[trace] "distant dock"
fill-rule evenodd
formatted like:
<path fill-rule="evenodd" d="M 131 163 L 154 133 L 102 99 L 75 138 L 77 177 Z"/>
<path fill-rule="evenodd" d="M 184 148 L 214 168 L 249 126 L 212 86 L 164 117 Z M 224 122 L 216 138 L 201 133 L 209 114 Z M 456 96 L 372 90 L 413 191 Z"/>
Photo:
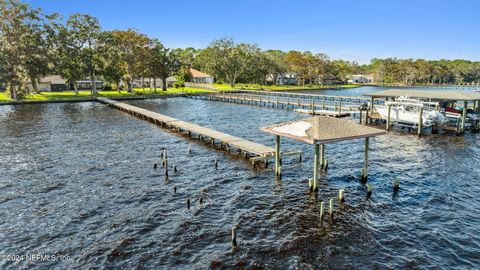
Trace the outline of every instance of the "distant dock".
<path fill-rule="evenodd" d="M 357 113 L 359 106 L 370 101 L 370 98 L 360 97 L 336 96 L 295 93 L 265 92 L 259 91 L 235 91 L 231 92 L 218 92 L 206 94 L 201 94 L 189 96 L 193 98 L 234 103 L 291 110 L 301 110 L 301 112 L 309 114 L 318 114 L 335 116 L 337 117 Z M 309 109 L 310 113 L 307 112 Z"/>

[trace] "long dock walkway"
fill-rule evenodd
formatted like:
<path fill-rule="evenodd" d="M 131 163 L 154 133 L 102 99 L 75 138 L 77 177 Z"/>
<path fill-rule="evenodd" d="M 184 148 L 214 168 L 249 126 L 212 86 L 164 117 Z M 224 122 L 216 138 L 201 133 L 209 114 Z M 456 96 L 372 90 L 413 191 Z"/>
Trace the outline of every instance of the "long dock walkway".
<path fill-rule="evenodd" d="M 231 92 L 220 92 L 188 96 L 192 98 L 203 99 L 251 105 L 291 110 L 297 110 L 302 113 L 309 114 L 314 114 L 327 115 L 337 117 L 347 116 L 351 114 L 358 114 L 358 108 L 363 104 L 368 102 L 369 98 L 357 97 L 334 96 L 305 94 L 270 92 L 248 91 L 233 91 Z"/>
<path fill-rule="evenodd" d="M 229 151 L 231 147 L 237 148 L 245 157 L 253 155 L 252 159 L 252 163 L 258 159 L 274 157 L 275 153 L 275 149 L 264 145 L 226 134 L 215 130 L 184 121 L 134 106 L 121 102 L 105 98 L 97 98 L 99 102 L 103 103 L 133 115 L 150 121 L 156 124 L 165 126 L 176 129 L 180 132 L 186 132 L 190 136 L 197 134 L 200 139 L 206 138 L 210 138 L 213 146 L 215 145 L 215 141 L 217 141 Z"/>

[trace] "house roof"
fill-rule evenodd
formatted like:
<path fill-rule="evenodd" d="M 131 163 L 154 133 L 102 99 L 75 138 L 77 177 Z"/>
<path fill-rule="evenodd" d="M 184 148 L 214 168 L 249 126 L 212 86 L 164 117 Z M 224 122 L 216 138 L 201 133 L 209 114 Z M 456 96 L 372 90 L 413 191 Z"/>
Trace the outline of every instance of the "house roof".
<path fill-rule="evenodd" d="M 324 144 L 347 140 L 358 139 L 377 136 L 387 134 L 384 130 L 357 124 L 353 122 L 328 116 L 317 116 L 300 120 L 282 123 L 261 128 L 262 131 L 300 141 L 310 144 Z"/>
<path fill-rule="evenodd" d="M 44 83 L 57 84 L 64 84 L 66 83 L 65 79 L 64 79 L 59 75 L 49 75 L 51 76 L 47 76 L 41 79 L 40 78 L 40 82 Z"/>
<path fill-rule="evenodd" d="M 480 100 L 480 93 L 473 91 L 449 91 L 445 90 L 441 91 L 427 90 L 419 90 L 397 89 L 393 89 L 391 90 L 387 90 L 364 94 L 372 97 L 392 97 L 407 96 L 411 98 L 425 99 L 443 101 L 467 101 Z"/>
<path fill-rule="evenodd" d="M 190 68 L 189 71 L 190 75 L 195 78 L 196 77 L 212 77 L 211 75 L 207 74 L 192 68 Z"/>

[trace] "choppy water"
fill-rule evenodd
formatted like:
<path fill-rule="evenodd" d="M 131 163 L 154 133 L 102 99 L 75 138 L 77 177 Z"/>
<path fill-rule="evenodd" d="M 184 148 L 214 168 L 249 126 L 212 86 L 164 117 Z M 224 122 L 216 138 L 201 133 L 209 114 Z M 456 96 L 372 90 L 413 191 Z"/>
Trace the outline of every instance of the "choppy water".
<path fill-rule="evenodd" d="M 369 180 L 374 186 L 373 196 L 367 200 L 364 188 L 359 182 L 359 173 L 363 163 L 362 141 L 345 142 L 326 146 L 331 169 L 321 177 L 318 199 L 308 195 L 307 179 L 311 176 L 313 149 L 305 144 L 283 140 L 282 149 L 302 149 L 306 159 L 300 164 L 287 158 L 282 181 L 275 181 L 272 170 L 256 171 L 243 159 L 167 131 L 152 124 L 97 103 L 79 103 L 12 106 L 0 106 L 0 254 L 57 254 L 69 256 L 66 261 L 0 261 L 0 268 L 48 268 L 57 269 L 80 268 L 107 268 L 196 269 L 200 268 L 349 269 L 474 269 L 480 266 L 480 234 L 479 135 L 469 133 L 462 137 L 439 135 L 427 135 L 421 138 L 398 130 L 371 142 Z M 226 103 L 180 98 L 131 102 L 132 104 L 273 146 L 273 138 L 258 129 L 263 125 L 305 117 L 294 112 Z M 346 205 L 337 211 L 333 221 L 319 222 L 319 202 L 336 196 L 341 187 L 346 187 Z M 160 169 L 154 171 L 152 164 L 160 161 L 160 151 L 167 147 L 171 163 L 177 164 L 178 173 L 165 180 Z M 238 248 L 232 249 L 230 242 L 230 227 L 238 225 Z M 401 181 L 401 190 L 395 197 L 390 184 L 396 177 Z M 193 202 L 189 211 L 185 203 L 189 197 Z M 213 166 L 213 159 L 219 159 L 218 171 Z M 192 156 L 188 156 L 188 149 L 192 149 Z"/>

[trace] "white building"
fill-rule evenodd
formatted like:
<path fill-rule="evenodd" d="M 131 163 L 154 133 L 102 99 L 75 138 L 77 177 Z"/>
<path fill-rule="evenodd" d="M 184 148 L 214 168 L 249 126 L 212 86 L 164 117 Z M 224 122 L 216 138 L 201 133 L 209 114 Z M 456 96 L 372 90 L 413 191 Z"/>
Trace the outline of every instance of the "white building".
<path fill-rule="evenodd" d="M 40 92 L 64 91 L 68 91 L 68 87 L 66 84 L 66 80 L 64 79 L 59 75 L 50 75 L 39 80 L 37 85 Z M 31 83 L 27 83 L 26 86 L 29 90 L 29 91 L 33 91 L 33 88 Z"/>
<path fill-rule="evenodd" d="M 298 78 L 296 74 L 294 73 L 284 73 L 286 74 L 281 74 L 277 75 L 276 81 L 275 84 L 280 85 L 294 85 L 298 84 Z"/>
<path fill-rule="evenodd" d="M 190 67 L 189 72 L 189 73 L 191 77 L 191 83 L 198 83 L 213 84 L 214 80 L 214 78 L 210 75 L 194 69 Z"/>
<path fill-rule="evenodd" d="M 348 79 L 348 83 L 358 84 L 373 83 L 373 76 L 357 74 L 355 75 L 351 75 L 349 81 Z"/>
<path fill-rule="evenodd" d="M 138 79 L 133 79 L 132 82 L 132 87 L 135 88 L 163 88 L 163 80 L 160 78 L 156 78 L 155 80 L 152 78 L 140 78 Z M 171 76 L 166 78 L 167 88 L 173 87 L 173 84 L 177 81 L 175 77 Z M 120 85 L 123 85 L 123 81 L 122 84 Z"/>

